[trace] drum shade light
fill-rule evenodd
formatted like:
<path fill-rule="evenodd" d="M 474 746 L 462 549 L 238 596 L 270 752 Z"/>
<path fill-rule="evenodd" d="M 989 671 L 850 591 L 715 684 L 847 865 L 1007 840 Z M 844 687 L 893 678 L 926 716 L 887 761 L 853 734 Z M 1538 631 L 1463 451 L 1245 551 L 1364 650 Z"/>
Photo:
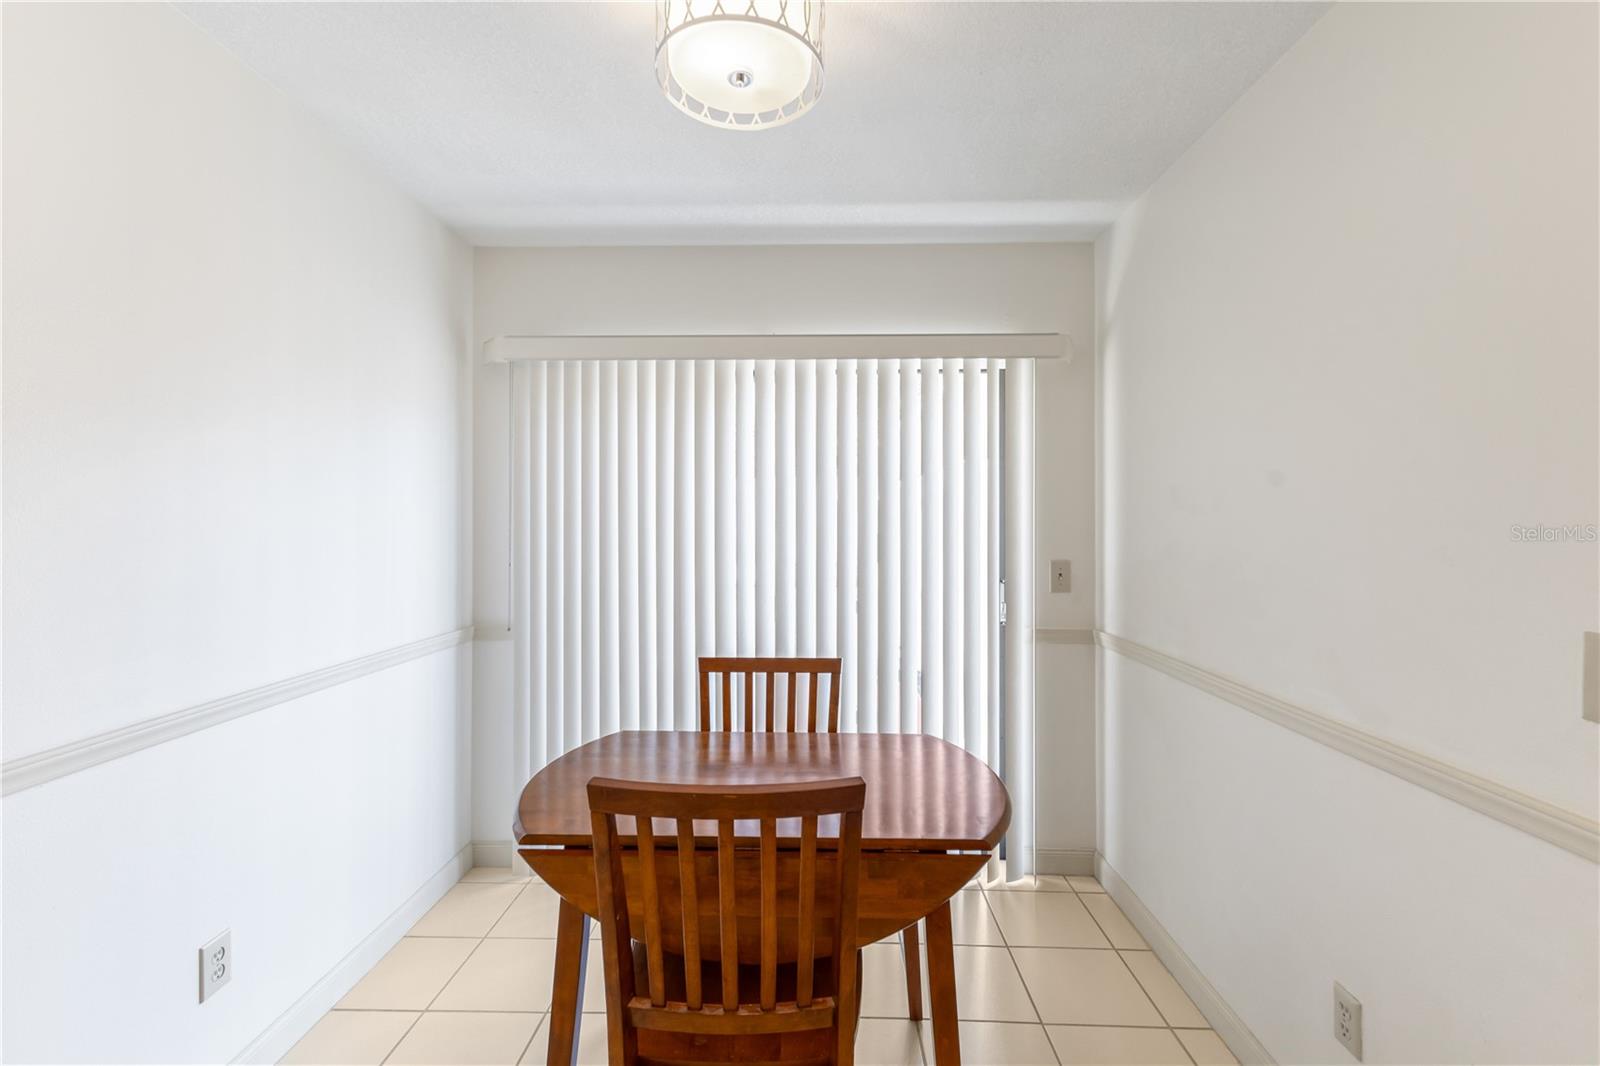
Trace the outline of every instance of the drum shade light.
<path fill-rule="evenodd" d="M 823 0 L 658 0 L 656 24 L 656 69 L 658 82 L 669 101 L 692 118 L 720 128 L 756 130 L 784 124 L 807 112 L 819 99 L 823 86 L 822 36 Z"/>

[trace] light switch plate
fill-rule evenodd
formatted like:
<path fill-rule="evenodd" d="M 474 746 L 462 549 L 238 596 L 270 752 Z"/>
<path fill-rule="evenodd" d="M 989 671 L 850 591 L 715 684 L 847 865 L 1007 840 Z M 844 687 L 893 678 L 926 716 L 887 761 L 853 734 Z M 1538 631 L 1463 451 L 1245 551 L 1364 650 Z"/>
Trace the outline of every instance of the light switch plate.
<path fill-rule="evenodd" d="M 1071 564 L 1069 560 L 1053 560 L 1051 566 L 1051 593 L 1071 593 Z"/>

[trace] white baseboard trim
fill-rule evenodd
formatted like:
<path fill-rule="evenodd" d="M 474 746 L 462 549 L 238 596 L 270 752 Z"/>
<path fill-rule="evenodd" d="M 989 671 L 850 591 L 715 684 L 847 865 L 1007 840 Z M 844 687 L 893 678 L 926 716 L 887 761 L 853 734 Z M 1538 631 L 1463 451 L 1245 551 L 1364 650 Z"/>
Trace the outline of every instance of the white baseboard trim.
<path fill-rule="evenodd" d="M 1238 1015 L 1226 1002 L 1174 939 L 1103 856 L 1096 855 L 1096 876 L 1106 891 L 1131 922 L 1243 1066 L 1272 1066 L 1275 1061 Z"/>
<path fill-rule="evenodd" d="M 460 850 L 378 926 L 236 1056 L 232 1063 L 269 1064 L 278 1062 L 405 934 L 472 866 L 473 846 L 469 844 Z"/>
<path fill-rule="evenodd" d="M 174 711 L 0 764 L 0 795 L 9 795 L 204 729 L 315 693 L 464 643 L 472 639 L 473 627 L 465 627 L 197 705 Z"/>
<path fill-rule="evenodd" d="M 512 840 L 503 841 L 472 841 L 473 867 L 488 867 L 511 868 L 516 864 L 516 846 Z"/>
<path fill-rule="evenodd" d="M 1075 849 L 1052 849 L 1036 848 L 1034 853 L 1035 857 L 1035 871 L 1039 874 L 1069 875 L 1076 876 L 1093 876 L 1096 868 L 1095 864 L 1096 854 L 1093 848 Z"/>
<path fill-rule="evenodd" d="M 1578 814 L 1352 726 L 1309 708 L 1299 706 L 1172 656 L 1111 633 L 1099 631 L 1098 642 L 1103 647 L 1319 743 L 1594 862 L 1600 862 L 1600 821 Z"/>

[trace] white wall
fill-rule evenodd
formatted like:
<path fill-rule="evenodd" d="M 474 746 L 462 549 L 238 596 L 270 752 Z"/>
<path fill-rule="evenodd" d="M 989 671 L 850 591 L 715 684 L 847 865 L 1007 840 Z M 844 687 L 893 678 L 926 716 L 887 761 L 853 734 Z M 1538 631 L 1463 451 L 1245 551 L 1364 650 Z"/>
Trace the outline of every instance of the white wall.
<path fill-rule="evenodd" d="M 169 5 L 6 5 L 4 11 L 4 740 L 7 761 L 454 629 L 470 619 L 470 249 L 348 154 Z M 7 796 L 4 811 L 4 1057 L 9 1061 L 223 1061 L 239 1053 L 460 851 L 469 838 L 469 666 L 466 648 L 453 648 Z M 196 1004 L 197 947 L 225 926 L 232 929 L 236 976 L 215 1000 Z"/>
<path fill-rule="evenodd" d="M 495 335 L 534 332 L 954 332 L 1010 329 L 1063 332 L 1075 340 L 1078 354 L 1069 364 L 1043 363 L 1038 372 L 1038 449 L 1052 460 L 1039 467 L 1037 624 L 1042 627 L 1089 627 L 1093 609 L 1093 252 L 1088 245 L 745 247 L 741 248 L 477 249 L 476 334 L 479 343 Z M 1040 775 L 1038 847 L 1055 851 L 1092 851 L 1094 835 L 1092 653 L 1086 646 L 1041 645 L 1038 654 L 1038 728 L 1042 762 L 1061 771 Z M 479 369 L 476 416 L 476 619 L 487 630 L 507 621 L 507 371 L 503 365 Z M 509 644 L 479 642 L 475 722 L 475 838 L 507 841 L 517 788 L 510 779 Z M 1075 584 L 1072 594 L 1049 594 L 1047 560 L 1072 558 Z M 1063 859 L 1041 853 L 1041 862 Z"/>
<path fill-rule="evenodd" d="M 1105 629 L 1593 819 L 1596 813 L 1597 729 L 1580 719 L 1581 632 L 1598 628 L 1596 544 L 1516 542 L 1511 526 L 1600 522 L 1600 421 L 1597 417 L 1597 9 L 1557 5 L 1337 5 L 1097 245 L 1102 386 L 1103 622 Z M 1340 980 L 1365 1002 L 1366 1062 L 1596 1061 L 1597 878 L 1595 865 L 1106 651 L 1104 854 L 1280 1062 L 1349 1061 L 1331 1036 L 1332 982 Z"/>

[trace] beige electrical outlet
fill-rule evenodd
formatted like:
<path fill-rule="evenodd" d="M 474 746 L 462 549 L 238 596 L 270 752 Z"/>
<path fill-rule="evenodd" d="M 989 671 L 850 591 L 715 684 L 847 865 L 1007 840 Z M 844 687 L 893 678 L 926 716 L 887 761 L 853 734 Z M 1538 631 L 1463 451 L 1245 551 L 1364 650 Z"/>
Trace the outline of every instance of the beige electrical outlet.
<path fill-rule="evenodd" d="M 1600 723 L 1600 633 L 1592 632 L 1584 632 L 1583 717 L 1588 721 Z"/>
<path fill-rule="evenodd" d="M 1071 564 L 1069 560 L 1053 560 L 1051 574 L 1051 593 L 1071 593 Z"/>

